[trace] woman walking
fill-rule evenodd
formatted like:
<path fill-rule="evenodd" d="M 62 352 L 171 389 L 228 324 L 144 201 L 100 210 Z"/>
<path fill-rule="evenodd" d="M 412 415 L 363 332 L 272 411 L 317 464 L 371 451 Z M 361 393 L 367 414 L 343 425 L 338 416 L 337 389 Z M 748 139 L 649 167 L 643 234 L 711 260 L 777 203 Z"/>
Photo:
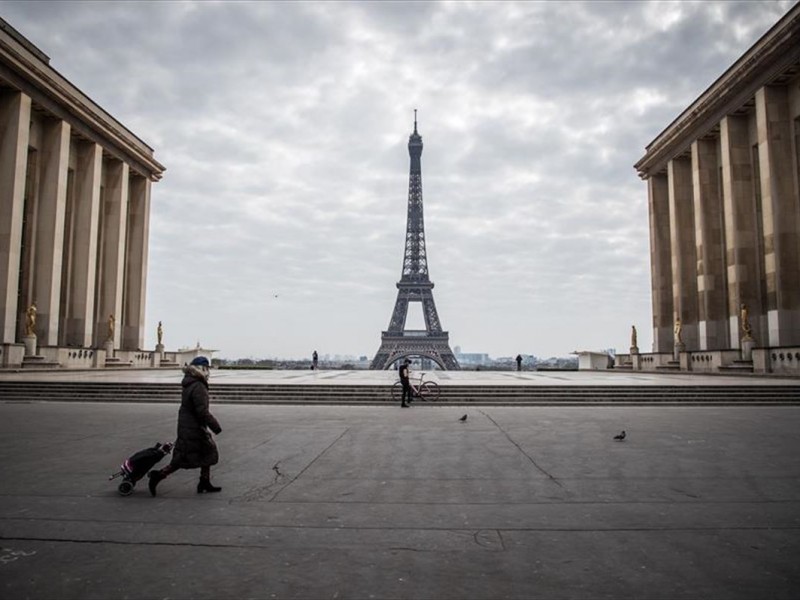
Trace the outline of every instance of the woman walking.
<path fill-rule="evenodd" d="M 156 489 L 159 482 L 178 469 L 189 469 L 200 468 L 200 477 L 196 493 L 221 492 L 221 487 L 213 486 L 210 481 L 210 466 L 217 464 L 219 458 L 216 444 L 207 429 L 211 429 L 217 436 L 222 430 L 217 420 L 209 411 L 209 396 L 208 392 L 209 362 L 206 357 L 198 357 L 182 369 L 185 375 L 182 381 L 182 398 L 178 417 L 177 438 L 172 454 L 171 463 L 162 469 L 149 472 L 149 489 L 152 496 L 156 496 Z"/>

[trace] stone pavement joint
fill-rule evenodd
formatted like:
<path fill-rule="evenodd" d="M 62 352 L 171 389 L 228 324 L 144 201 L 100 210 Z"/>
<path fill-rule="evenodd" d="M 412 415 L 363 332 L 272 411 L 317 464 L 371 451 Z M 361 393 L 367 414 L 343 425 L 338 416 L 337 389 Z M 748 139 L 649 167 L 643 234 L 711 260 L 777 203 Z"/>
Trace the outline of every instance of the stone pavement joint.
<path fill-rule="evenodd" d="M 538 470 L 545 475 L 554 483 L 560 487 L 563 487 L 561 483 L 554 477 L 539 465 L 501 426 L 488 414 L 482 410 L 478 410 L 482 414 L 496 426 L 505 436 L 534 466 Z"/>

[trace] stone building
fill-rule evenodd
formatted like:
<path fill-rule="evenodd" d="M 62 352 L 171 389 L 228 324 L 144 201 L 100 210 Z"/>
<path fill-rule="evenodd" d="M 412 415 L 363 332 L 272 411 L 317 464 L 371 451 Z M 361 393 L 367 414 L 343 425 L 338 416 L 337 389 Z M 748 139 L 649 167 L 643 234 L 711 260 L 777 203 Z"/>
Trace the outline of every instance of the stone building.
<path fill-rule="evenodd" d="M 647 184 L 649 202 L 654 346 L 653 355 L 638 357 L 634 364 L 642 368 L 670 368 L 716 370 L 736 367 L 758 371 L 800 373 L 800 148 L 800 5 L 796 5 L 651 142 L 635 167 Z M 743 347 L 742 339 L 752 340 L 753 354 Z"/>
<path fill-rule="evenodd" d="M 0 336 L 0 365 L 15 366 L 37 359 L 43 364 L 66 366 L 102 366 L 118 352 L 126 365 L 151 359 L 140 350 L 143 346 L 151 184 L 160 179 L 165 168 L 155 159 L 151 148 L 56 71 L 47 56 L 0 18 Z M 35 345 L 25 353 L 26 312 L 35 303 Z"/>

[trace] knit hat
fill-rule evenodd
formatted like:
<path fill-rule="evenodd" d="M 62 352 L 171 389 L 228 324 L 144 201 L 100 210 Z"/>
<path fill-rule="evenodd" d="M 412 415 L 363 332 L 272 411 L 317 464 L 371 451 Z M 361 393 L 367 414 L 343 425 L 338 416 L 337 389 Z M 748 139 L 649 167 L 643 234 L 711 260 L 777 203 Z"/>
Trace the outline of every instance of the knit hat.
<path fill-rule="evenodd" d="M 207 358 L 202 356 L 200 356 L 195 358 L 191 361 L 190 365 L 201 367 L 205 367 L 208 368 L 209 366 L 209 362 Z"/>

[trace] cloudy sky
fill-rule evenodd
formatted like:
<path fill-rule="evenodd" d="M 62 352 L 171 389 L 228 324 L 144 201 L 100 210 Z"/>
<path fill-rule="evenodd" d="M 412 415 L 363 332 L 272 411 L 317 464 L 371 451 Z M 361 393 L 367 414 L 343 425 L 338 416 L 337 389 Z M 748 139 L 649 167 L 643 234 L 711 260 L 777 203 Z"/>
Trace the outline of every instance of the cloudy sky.
<path fill-rule="evenodd" d="M 525 353 L 561 357 L 576 349 L 629 348 L 631 324 L 637 326 L 641 351 L 652 350 L 647 189 L 633 168 L 647 144 L 788 10 L 794 1 L 718 2 L 333 3 L 199 2 L 1 2 L 0 15 L 51 57 L 51 65 L 154 148 L 157 159 L 168 168 L 162 181 L 153 185 L 146 347 L 154 347 L 157 321 L 163 321 L 167 349 L 200 344 L 221 350 L 219 357 L 307 357 L 315 348 L 322 354 L 375 355 L 394 304 L 402 265 L 409 165 L 407 146 L 416 107 L 424 143 L 422 170 L 429 269 L 439 316 L 453 347 L 498 357 Z M 411 326 L 422 323 L 421 311 L 410 311 Z"/>

